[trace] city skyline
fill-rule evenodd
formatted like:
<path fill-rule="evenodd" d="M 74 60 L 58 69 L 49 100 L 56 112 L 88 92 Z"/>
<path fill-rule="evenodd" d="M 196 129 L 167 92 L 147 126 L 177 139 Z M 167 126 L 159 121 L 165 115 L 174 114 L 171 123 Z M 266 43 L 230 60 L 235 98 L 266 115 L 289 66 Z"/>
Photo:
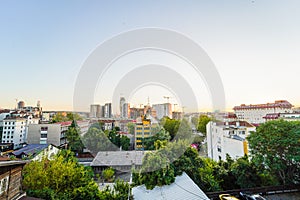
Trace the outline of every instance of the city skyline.
<path fill-rule="evenodd" d="M 37 100 L 41 101 L 42 107 L 46 110 L 61 110 L 72 111 L 72 101 L 75 82 L 81 68 L 86 59 L 94 49 L 109 38 L 122 32 L 143 27 L 157 27 L 175 30 L 191 38 L 203 48 L 214 63 L 219 73 L 223 83 L 226 97 L 226 110 L 232 110 L 234 105 L 263 103 L 286 99 L 296 106 L 300 106 L 300 95 L 297 91 L 296 81 L 300 72 L 300 59 L 297 54 L 300 49 L 300 28 L 294 25 L 300 22 L 300 15 L 297 10 L 300 4 L 298 1 L 263 1 L 248 1 L 204 2 L 193 1 L 189 2 L 169 1 L 155 3 L 148 1 L 141 2 L 135 1 L 112 3 L 106 3 L 94 1 L 87 2 L 75 1 L 71 4 L 57 1 L 49 2 L 28 1 L 24 2 L 15 2 L 1 1 L 0 6 L 0 23 L 3 28 L 0 34 L 0 66 L 2 77 L 0 89 L 3 95 L 0 101 L 0 108 L 15 108 L 15 99 L 26 101 L 26 105 L 36 105 Z M 207 111 L 211 110 L 210 96 L 204 82 L 200 78 L 196 80 L 192 73 L 185 69 L 186 65 L 176 58 L 169 55 L 148 52 L 142 55 L 138 53 L 129 56 L 114 65 L 109 74 L 103 81 L 109 83 L 117 83 L 132 66 L 150 62 L 174 66 L 175 70 L 185 75 L 200 101 L 198 111 Z M 164 102 L 163 96 L 174 96 L 170 101 L 176 103 L 174 95 L 164 88 L 152 86 L 151 90 L 143 88 L 135 92 L 129 100 L 134 104 L 147 103 L 147 97 L 150 97 L 151 103 Z M 111 101 L 111 90 L 96 92 L 94 103 L 104 104 Z M 150 91 L 146 95 L 143 89 Z M 88 104 L 85 111 L 89 110 Z"/>

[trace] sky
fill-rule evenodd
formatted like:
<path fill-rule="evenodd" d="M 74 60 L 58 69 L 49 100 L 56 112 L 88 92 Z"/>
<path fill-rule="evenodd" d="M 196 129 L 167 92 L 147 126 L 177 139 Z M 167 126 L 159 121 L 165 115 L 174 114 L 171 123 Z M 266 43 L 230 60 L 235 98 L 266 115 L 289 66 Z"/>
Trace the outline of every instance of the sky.
<path fill-rule="evenodd" d="M 226 110 L 231 110 L 234 105 L 273 102 L 277 100 L 286 99 L 296 106 L 300 106 L 299 80 L 300 68 L 300 14 L 298 10 L 300 6 L 300 1 L 296 0 L 196 0 L 178 1 L 174 0 L 156 1 L 95 1 L 76 0 L 28 1 L 0 0 L 0 92 L 0 108 L 14 108 L 16 99 L 25 101 L 26 105 L 34 105 L 40 100 L 44 110 L 72 110 L 74 89 L 77 77 L 84 63 L 91 53 L 101 44 L 114 36 L 127 31 L 147 27 L 154 27 L 176 31 L 190 38 L 202 47 L 213 62 L 219 73 L 223 84 L 226 100 Z M 138 64 L 158 62 L 175 67 L 175 71 L 184 74 L 199 101 L 198 111 L 211 110 L 211 98 L 203 80 L 199 78 L 195 78 L 192 72 L 184 69 L 185 63 L 164 53 L 152 52 L 145 52 L 140 55 L 138 51 L 113 64 L 111 70 L 102 80 L 107 83 L 105 89 L 98 88 L 95 92 L 94 103 L 103 104 L 110 101 L 113 88 L 132 66 Z M 133 91 L 129 100 L 132 105 L 146 104 L 149 96 L 151 103 L 159 103 L 168 101 L 162 96 L 170 96 L 169 101 L 174 104 L 180 104 L 180 100 L 170 90 L 156 86 L 146 86 Z M 87 104 L 86 110 L 90 109 Z"/>

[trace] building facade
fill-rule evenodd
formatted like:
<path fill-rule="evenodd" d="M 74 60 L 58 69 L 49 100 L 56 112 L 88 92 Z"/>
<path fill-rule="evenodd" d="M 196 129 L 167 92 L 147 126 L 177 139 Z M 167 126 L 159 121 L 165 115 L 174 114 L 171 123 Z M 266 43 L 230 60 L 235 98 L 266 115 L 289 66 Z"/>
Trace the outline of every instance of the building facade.
<path fill-rule="evenodd" d="M 145 117 L 141 117 L 141 120 L 138 122 L 136 122 L 135 129 L 135 146 L 134 144 L 135 150 L 143 150 L 147 149 L 147 148 L 144 143 L 144 139 L 150 137 L 151 135 L 151 121 L 148 119 L 143 118 Z"/>
<path fill-rule="evenodd" d="M 92 118 L 96 118 L 100 117 L 100 112 L 101 106 L 98 104 L 92 104 L 94 105 L 90 105 L 90 112 L 89 117 Z"/>
<path fill-rule="evenodd" d="M 287 101 L 285 100 L 278 100 L 273 103 L 259 104 L 251 105 L 253 104 L 248 105 L 242 104 L 239 106 L 235 106 L 233 109 L 236 115 L 239 120 L 245 120 L 251 123 L 255 123 L 257 124 L 264 123 L 265 121 L 264 117 L 268 114 L 275 113 L 291 113 L 293 105 Z"/>
<path fill-rule="evenodd" d="M 69 127 L 72 123 L 73 122 L 69 121 L 67 122 L 62 122 L 51 124 L 30 124 L 28 130 L 27 139 L 27 143 L 30 144 L 52 144 L 56 146 L 63 146 L 67 144 L 67 142 L 66 133 Z M 89 125 L 89 121 L 78 121 L 77 124 L 79 128 L 82 135 L 83 135 L 88 131 Z"/>
<path fill-rule="evenodd" d="M 8 117 L 3 120 L 3 128 L 2 139 L 2 143 L 13 143 L 14 145 L 14 149 L 20 148 L 21 147 L 25 144 L 26 140 L 26 126 L 27 120 L 24 118 L 12 117 Z"/>
<path fill-rule="evenodd" d="M 156 117 L 159 119 L 161 119 L 166 116 L 170 118 L 172 118 L 172 104 L 170 103 L 166 103 L 162 104 L 153 104 L 153 108 L 156 112 Z"/>
<path fill-rule="evenodd" d="M 256 130 L 255 126 L 245 121 L 218 122 L 211 121 L 207 124 L 206 128 L 207 132 L 207 149 L 208 157 L 216 161 L 221 160 L 226 160 L 226 154 L 228 154 L 234 159 L 241 157 L 248 154 L 248 144 L 246 138 L 251 132 Z"/>

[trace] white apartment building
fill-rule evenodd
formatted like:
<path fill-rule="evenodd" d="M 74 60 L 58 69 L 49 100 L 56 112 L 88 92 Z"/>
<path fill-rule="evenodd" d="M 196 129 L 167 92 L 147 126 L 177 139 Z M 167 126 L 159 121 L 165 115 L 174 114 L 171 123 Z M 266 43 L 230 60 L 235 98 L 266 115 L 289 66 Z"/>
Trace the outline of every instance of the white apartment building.
<path fill-rule="evenodd" d="M 271 114 L 267 114 L 264 118 L 266 122 L 268 121 L 282 119 L 288 121 L 300 121 L 300 113 L 273 113 Z"/>
<path fill-rule="evenodd" d="M 170 118 L 172 118 L 172 108 L 171 103 L 165 103 L 163 104 L 153 104 L 152 107 L 156 112 L 156 116 L 159 120 L 166 116 Z"/>
<path fill-rule="evenodd" d="M 2 139 L 2 143 L 13 143 L 14 145 L 14 149 L 21 148 L 26 141 L 26 119 L 22 118 L 8 117 L 4 119 L 3 120 L 3 131 L 1 141 Z"/>
<path fill-rule="evenodd" d="M 265 121 L 264 117 L 268 114 L 277 113 L 291 113 L 293 105 L 287 101 L 285 100 L 278 100 L 273 103 L 259 104 L 251 105 L 253 104 L 248 105 L 242 104 L 239 106 L 235 106 L 233 109 L 236 115 L 239 120 L 245 120 L 251 123 L 260 124 L 260 123 L 264 123 Z"/>
<path fill-rule="evenodd" d="M 255 131 L 256 127 L 249 123 L 245 121 L 218 122 L 212 122 L 212 121 L 207 124 L 206 128 L 207 132 L 207 147 L 208 157 L 216 161 L 221 160 L 226 160 L 226 154 L 228 154 L 234 159 L 241 157 L 248 153 L 248 144 L 246 138 L 250 133 L 251 131 Z"/>

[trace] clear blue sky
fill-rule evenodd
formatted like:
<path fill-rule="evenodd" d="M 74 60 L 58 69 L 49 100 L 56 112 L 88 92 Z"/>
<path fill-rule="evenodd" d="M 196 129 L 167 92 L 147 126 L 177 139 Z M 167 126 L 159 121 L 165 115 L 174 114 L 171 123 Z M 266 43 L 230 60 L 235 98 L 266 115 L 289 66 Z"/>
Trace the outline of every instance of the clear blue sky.
<path fill-rule="evenodd" d="M 36 104 L 36 100 L 41 100 L 42 106 L 47 110 L 72 110 L 73 90 L 76 78 L 82 64 L 91 52 L 102 42 L 116 34 L 136 28 L 149 27 L 158 27 L 172 29 L 187 35 L 203 47 L 215 64 L 221 76 L 225 89 L 227 108 L 243 103 L 261 103 L 273 101 L 277 99 L 286 99 L 296 105 L 300 105 L 299 81 L 300 67 L 300 0 L 233 0 L 219 1 L 215 0 L 175 1 L 97 1 L 88 0 L 50 1 L 28 0 L 24 1 L 0 0 L 0 63 L 1 85 L 0 108 L 10 108 L 14 107 L 15 98 L 23 100 L 30 105 Z"/>

